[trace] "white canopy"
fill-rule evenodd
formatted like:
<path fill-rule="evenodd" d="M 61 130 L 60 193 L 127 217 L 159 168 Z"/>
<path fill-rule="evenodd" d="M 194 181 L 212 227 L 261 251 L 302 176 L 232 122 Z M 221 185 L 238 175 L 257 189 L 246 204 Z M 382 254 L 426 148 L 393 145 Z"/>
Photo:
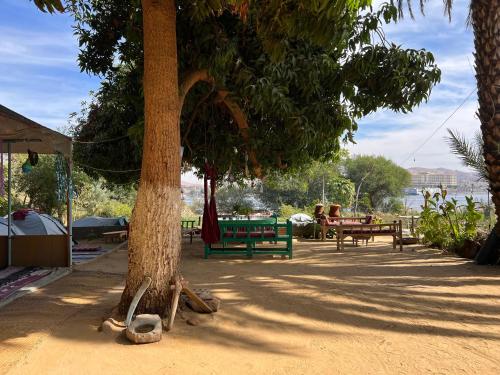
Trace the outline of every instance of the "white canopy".
<path fill-rule="evenodd" d="M 2 153 L 7 153 L 8 182 L 7 186 L 8 198 L 8 210 L 11 211 L 11 188 L 12 184 L 11 171 L 11 153 L 27 153 L 28 149 L 41 154 L 53 154 L 60 153 L 68 159 L 69 173 L 71 177 L 72 160 L 72 142 L 71 138 L 43 126 L 19 114 L 0 104 L 0 141 L 8 147 L 3 147 Z M 67 205 L 68 211 L 68 264 L 72 264 L 72 231 L 71 194 L 68 193 Z M 12 265 L 12 235 L 15 230 L 12 226 L 11 216 L 9 216 L 7 233 L 8 237 L 8 265 Z"/>
<path fill-rule="evenodd" d="M 12 153 L 26 153 L 28 148 L 40 154 L 54 154 L 59 152 L 67 157 L 71 157 L 71 138 L 41 125 L 15 112 L 0 104 L 0 140 L 5 141 L 11 141 L 11 149 Z M 3 152 L 7 152 L 5 146 Z"/>

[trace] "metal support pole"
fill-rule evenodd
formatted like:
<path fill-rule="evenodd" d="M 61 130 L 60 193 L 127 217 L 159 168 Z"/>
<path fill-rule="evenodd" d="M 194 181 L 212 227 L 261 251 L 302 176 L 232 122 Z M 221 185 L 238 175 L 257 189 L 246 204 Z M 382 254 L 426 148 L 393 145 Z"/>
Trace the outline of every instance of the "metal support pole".
<path fill-rule="evenodd" d="M 72 217 L 72 191 L 71 193 L 72 185 L 72 145 L 71 147 L 71 152 L 68 158 L 68 165 L 67 188 L 67 223 L 68 245 L 68 266 L 72 268 L 72 226 L 73 222 Z"/>
<path fill-rule="evenodd" d="M 12 266 L 12 238 L 11 234 L 12 230 L 12 217 L 11 212 L 12 208 L 11 193 L 11 185 L 12 180 L 11 165 L 11 142 L 7 142 L 8 156 L 8 186 L 7 190 L 8 200 L 8 242 L 7 246 L 8 250 L 8 266 Z"/>

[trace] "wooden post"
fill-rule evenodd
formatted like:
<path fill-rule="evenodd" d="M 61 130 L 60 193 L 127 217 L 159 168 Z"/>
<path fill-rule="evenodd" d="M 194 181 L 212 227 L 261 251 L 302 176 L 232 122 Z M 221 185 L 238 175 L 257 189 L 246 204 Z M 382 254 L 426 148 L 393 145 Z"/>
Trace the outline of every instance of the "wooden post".
<path fill-rule="evenodd" d="M 402 221 L 400 218 L 399 223 L 399 227 L 398 231 L 400 244 L 400 250 L 402 253 L 403 249 L 403 244 L 402 227 Z"/>
<path fill-rule="evenodd" d="M 73 150 L 72 143 L 70 149 L 70 154 L 67 160 L 68 161 L 67 180 L 67 190 L 66 194 L 67 206 L 67 224 L 68 246 L 68 267 L 72 267 L 72 227 L 73 223 L 72 216 L 72 191 L 71 193 L 72 185 L 72 148 Z"/>
<path fill-rule="evenodd" d="M 342 227 L 340 224 L 337 229 L 337 233 L 336 237 L 337 241 L 337 250 L 340 251 L 341 249 L 341 244 L 343 250 L 343 238 L 342 240 L 343 232 Z"/>
<path fill-rule="evenodd" d="M 10 140 L 7 144 L 8 148 L 8 190 L 7 188 L 8 199 L 8 246 L 7 244 L 8 250 L 8 266 L 12 266 L 12 238 L 11 234 L 12 230 L 12 216 L 11 212 L 12 208 L 11 189 L 12 185 L 11 159 L 11 153 L 12 155 L 11 146 Z"/>

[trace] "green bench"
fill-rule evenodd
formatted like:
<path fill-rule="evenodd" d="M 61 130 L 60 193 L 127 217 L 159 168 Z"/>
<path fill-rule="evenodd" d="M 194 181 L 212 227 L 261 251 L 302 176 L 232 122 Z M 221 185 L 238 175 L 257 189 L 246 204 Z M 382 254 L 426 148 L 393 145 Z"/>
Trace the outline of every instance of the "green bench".
<path fill-rule="evenodd" d="M 205 260 L 210 254 L 245 255 L 250 258 L 255 254 L 267 254 L 287 256 L 292 260 L 292 223 L 288 220 L 285 224 L 278 223 L 276 218 L 271 218 L 267 219 L 245 220 L 218 220 L 221 235 L 219 243 L 215 244 L 205 244 L 204 252 Z M 284 242 L 286 246 L 263 247 L 263 243 L 271 243 L 277 245 Z M 213 246 L 218 244 L 218 248 Z M 235 246 L 236 244 L 241 246 Z"/>

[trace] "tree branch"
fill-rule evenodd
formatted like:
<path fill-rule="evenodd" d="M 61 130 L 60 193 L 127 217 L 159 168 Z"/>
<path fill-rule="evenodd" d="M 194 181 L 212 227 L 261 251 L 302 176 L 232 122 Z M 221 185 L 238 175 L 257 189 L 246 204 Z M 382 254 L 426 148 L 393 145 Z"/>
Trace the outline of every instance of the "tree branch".
<path fill-rule="evenodd" d="M 241 135 L 244 141 L 247 145 L 247 150 L 249 158 L 253 166 L 254 173 L 257 178 L 262 178 L 262 169 L 255 155 L 255 151 L 250 148 L 249 143 L 250 138 L 248 131 L 249 128 L 246 116 L 238 105 L 228 97 L 229 92 L 225 90 L 218 90 L 218 98 L 219 102 L 224 104 L 225 107 L 229 112 L 238 126 Z M 215 81 L 213 77 L 209 75 L 208 70 L 204 69 L 190 72 L 184 78 L 182 82 L 179 86 L 179 107 L 181 113 L 184 102 L 186 96 L 189 91 L 197 82 L 202 81 L 215 85 Z"/>
<path fill-rule="evenodd" d="M 231 115 L 236 123 L 238 127 L 243 140 L 246 143 L 247 147 L 248 156 L 252 164 L 254 173 L 257 178 L 262 178 L 262 169 L 256 157 L 255 151 L 250 148 L 250 139 L 248 130 L 249 130 L 248 122 L 246 116 L 237 103 L 236 103 L 228 97 L 229 92 L 224 90 L 218 90 L 218 98 L 220 102 L 224 105 Z"/>
<path fill-rule="evenodd" d="M 213 92 L 215 87 L 213 85 L 212 87 L 208 93 L 204 95 L 196 105 L 192 113 L 190 118 L 184 135 L 181 141 L 181 144 L 185 143 L 189 134 L 200 107 L 210 96 Z"/>
<path fill-rule="evenodd" d="M 187 74 L 179 86 L 179 108 L 181 112 L 183 106 L 186 95 L 189 91 L 196 83 L 200 81 L 204 81 L 209 83 L 214 84 L 214 79 L 211 77 L 206 69 L 193 71 Z"/>

